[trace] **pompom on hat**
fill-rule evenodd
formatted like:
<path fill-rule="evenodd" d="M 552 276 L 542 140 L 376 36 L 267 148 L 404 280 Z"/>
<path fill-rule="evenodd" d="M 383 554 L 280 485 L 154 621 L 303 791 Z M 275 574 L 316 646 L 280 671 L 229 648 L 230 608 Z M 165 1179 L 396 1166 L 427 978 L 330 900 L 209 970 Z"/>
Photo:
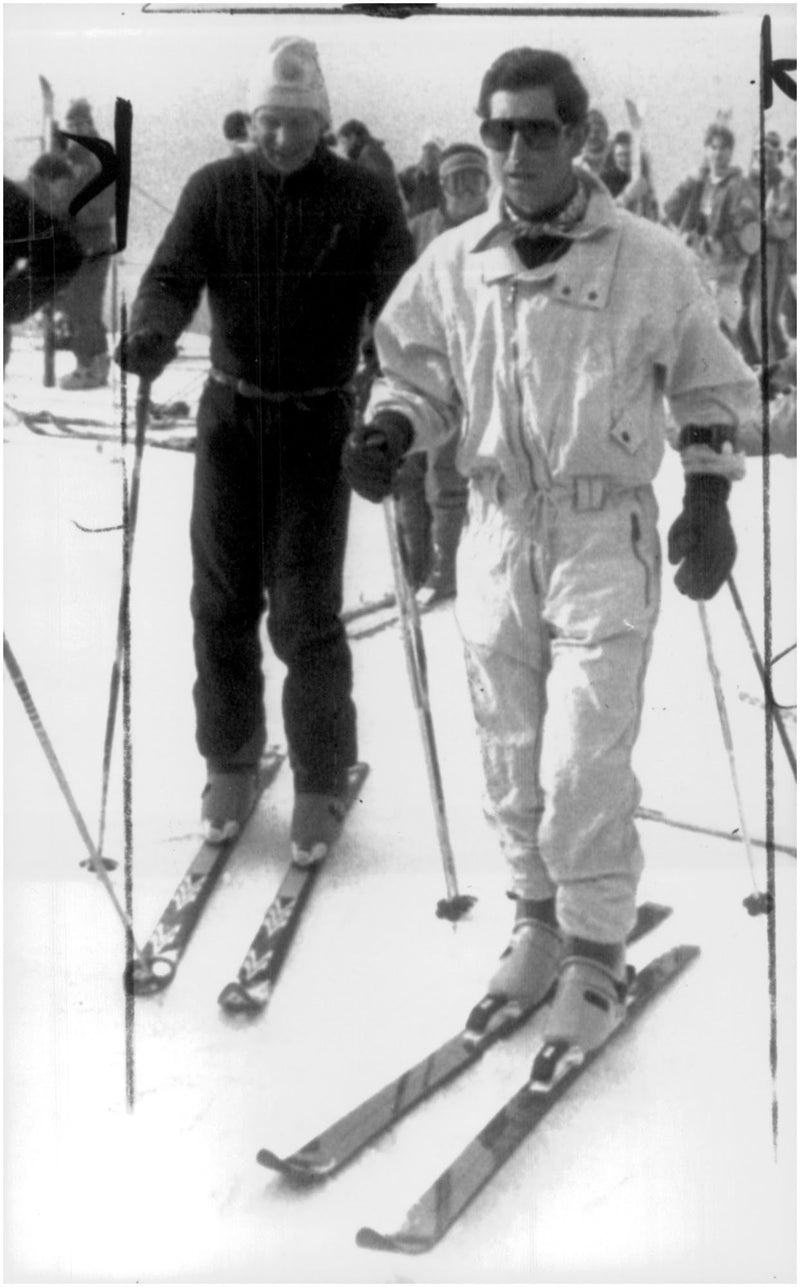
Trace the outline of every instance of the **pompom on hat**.
<path fill-rule="evenodd" d="M 300 37 L 280 37 L 272 43 L 265 57 L 260 60 L 251 76 L 248 95 L 248 109 L 252 115 L 261 107 L 278 107 L 308 109 L 318 112 L 326 128 L 331 124 L 330 106 L 315 43 Z"/>

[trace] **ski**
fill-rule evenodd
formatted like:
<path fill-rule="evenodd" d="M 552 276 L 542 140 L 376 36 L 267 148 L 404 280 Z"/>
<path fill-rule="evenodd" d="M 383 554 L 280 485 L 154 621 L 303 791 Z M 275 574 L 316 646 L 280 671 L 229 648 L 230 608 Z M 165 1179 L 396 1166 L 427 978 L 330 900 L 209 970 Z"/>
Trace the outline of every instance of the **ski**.
<path fill-rule="evenodd" d="M 410 1210 L 398 1231 L 383 1234 L 370 1227 L 361 1227 L 356 1236 L 356 1243 L 363 1248 L 417 1254 L 426 1252 L 436 1245 L 474 1198 L 497 1173 L 520 1144 L 606 1048 L 608 1043 L 587 1055 L 581 1064 L 573 1066 L 544 1093 L 532 1089 L 530 1081 L 523 1085 L 446 1169 Z M 664 989 L 700 953 L 696 946 L 678 946 L 652 961 L 635 977 L 628 1000 L 626 1021 L 611 1036 L 610 1041 L 629 1027 Z"/>
<path fill-rule="evenodd" d="M 231 1014 L 253 1014 L 262 1011 L 267 1005 L 293 939 L 304 908 L 323 862 L 309 867 L 300 867 L 291 863 L 261 923 L 235 980 L 224 987 L 217 1000 L 224 1010 Z M 344 812 L 349 811 L 356 799 L 369 771 L 369 765 L 358 763 L 350 769 Z"/>
<path fill-rule="evenodd" d="M 341 615 L 341 620 L 345 625 L 351 622 L 395 606 L 396 600 L 394 593 L 387 593 L 376 599 L 361 602 L 356 606 L 344 610 Z"/>
<path fill-rule="evenodd" d="M 244 826 L 237 836 L 219 846 L 205 842 L 198 851 L 143 949 L 142 960 L 130 960 L 123 979 L 126 991 L 138 995 L 152 995 L 165 989 L 172 981 L 201 914 L 244 830 Z M 260 764 L 255 805 L 277 775 L 286 755 L 276 748 L 268 748 Z"/>
<path fill-rule="evenodd" d="M 382 632 L 398 624 L 399 617 L 393 595 L 390 602 L 386 605 L 376 604 L 369 616 L 369 621 L 365 624 L 352 618 L 347 632 L 350 639 L 357 640 L 369 638 Z M 431 601 L 418 600 L 417 605 L 419 614 L 424 615 L 446 606 L 453 607 L 455 600 L 451 597 L 445 599 L 435 598 Z"/>
<path fill-rule="evenodd" d="M 327 1178 L 340 1170 L 377 1137 L 394 1127 L 406 1114 L 477 1061 L 491 1045 L 520 1027 L 529 1019 L 537 1007 L 530 1007 L 520 1013 L 509 1014 L 501 1010 L 481 1035 L 465 1039 L 463 1030 L 292 1154 L 282 1159 L 268 1149 L 261 1149 L 256 1158 L 261 1165 L 280 1172 L 298 1182 L 310 1184 Z M 637 910 L 637 922 L 628 939 L 630 945 L 656 928 L 670 915 L 672 909 L 655 903 L 645 903 Z"/>

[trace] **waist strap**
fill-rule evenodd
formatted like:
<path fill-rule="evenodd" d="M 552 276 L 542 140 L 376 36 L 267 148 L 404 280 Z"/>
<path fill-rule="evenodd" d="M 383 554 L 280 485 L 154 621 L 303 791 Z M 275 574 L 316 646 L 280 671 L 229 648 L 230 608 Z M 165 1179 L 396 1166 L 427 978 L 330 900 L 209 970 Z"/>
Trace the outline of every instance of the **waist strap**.
<path fill-rule="evenodd" d="M 337 393 L 351 392 L 351 385 L 323 387 L 292 391 L 275 391 L 265 390 L 252 383 L 212 367 L 210 371 L 210 378 L 216 382 L 232 389 L 240 396 L 252 399 L 261 399 L 271 402 L 302 402 L 310 398 L 325 396 Z"/>
<path fill-rule="evenodd" d="M 500 506 L 516 498 L 526 497 L 533 500 L 539 510 L 545 505 L 571 504 L 572 509 L 577 512 L 597 511 L 603 509 L 608 499 L 622 491 L 636 490 L 637 484 L 623 485 L 601 476 L 578 476 L 562 480 L 549 489 L 535 488 L 528 492 L 521 492 L 517 487 L 511 487 L 503 474 L 494 470 L 480 470 L 469 475 L 473 486 L 482 496 Z"/>

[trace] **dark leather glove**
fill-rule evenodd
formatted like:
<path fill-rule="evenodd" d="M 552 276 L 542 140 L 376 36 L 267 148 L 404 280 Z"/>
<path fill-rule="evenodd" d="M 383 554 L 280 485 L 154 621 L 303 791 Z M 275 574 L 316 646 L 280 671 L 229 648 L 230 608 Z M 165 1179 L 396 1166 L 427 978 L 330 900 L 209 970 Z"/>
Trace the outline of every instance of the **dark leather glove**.
<path fill-rule="evenodd" d="M 343 467 L 346 478 L 357 493 L 369 501 L 380 502 L 391 493 L 394 478 L 413 439 L 413 428 L 408 419 L 399 412 L 387 411 L 378 413 L 372 423 L 354 431 L 346 441 L 343 453 Z"/>
<path fill-rule="evenodd" d="M 727 505 L 730 483 L 727 479 L 706 474 L 695 474 L 687 477 L 682 512 L 670 529 L 668 535 L 668 555 L 670 563 L 680 565 L 674 580 L 679 591 L 694 600 L 709 600 L 716 594 L 732 570 L 736 555 L 736 544 Z"/>
<path fill-rule="evenodd" d="M 175 344 L 163 334 L 155 329 L 145 327 L 130 332 L 125 343 L 120 343 L 115 353 L 115 359 L 121 368 L 144 379 L 155 380 L 176 354 Z"/>

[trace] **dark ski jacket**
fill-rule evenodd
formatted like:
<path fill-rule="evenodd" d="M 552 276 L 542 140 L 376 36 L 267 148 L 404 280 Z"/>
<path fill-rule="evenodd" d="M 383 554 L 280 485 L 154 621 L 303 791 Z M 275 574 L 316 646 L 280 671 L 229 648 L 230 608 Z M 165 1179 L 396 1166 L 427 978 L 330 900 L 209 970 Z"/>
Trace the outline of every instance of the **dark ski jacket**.
<path fill-rule="evenodd" d="M 720 242 L 727 261 L 738 262 L 747 258 L 749 252 L 741 245 L 740 234 L 747 225 L 759 221 L 757 198 L 740 169 L 733 167 L 714 188 L 711 214 L 706 226 L 701 214 L 701 205 L 706 175 L 704 171 L 697 175 L 690 176 L 682 182 L 664 204 L 665 217 L 693 244 L 707 240 Z"/>
<path fill-rule="evenodd" d="M 174 215 L 143 278 L 131 313 L 130 330 L 146 326 L 174 341 L 192 317 L 205 287 L 211 314 L 211 365 L 275 393 L 346 385 L 355 373 L 364 320 L 372 321 L 413 258 L 412 244 L 398 205 L 381 180 L 319 146 L 308 165 L 285 178 L 269 170 L 256 152 L 222 159 L 205 166 L 189 179 Z"/>
<path fill-rule="evenodd" d="M 66 224 L 49 216 L 31 197 L 16 184 L 4 177 L 4 292 L 3 311 L 5 324 L 19 323 L 50 301 L 73 277 L 83 262 L 83 252 Z"/>

